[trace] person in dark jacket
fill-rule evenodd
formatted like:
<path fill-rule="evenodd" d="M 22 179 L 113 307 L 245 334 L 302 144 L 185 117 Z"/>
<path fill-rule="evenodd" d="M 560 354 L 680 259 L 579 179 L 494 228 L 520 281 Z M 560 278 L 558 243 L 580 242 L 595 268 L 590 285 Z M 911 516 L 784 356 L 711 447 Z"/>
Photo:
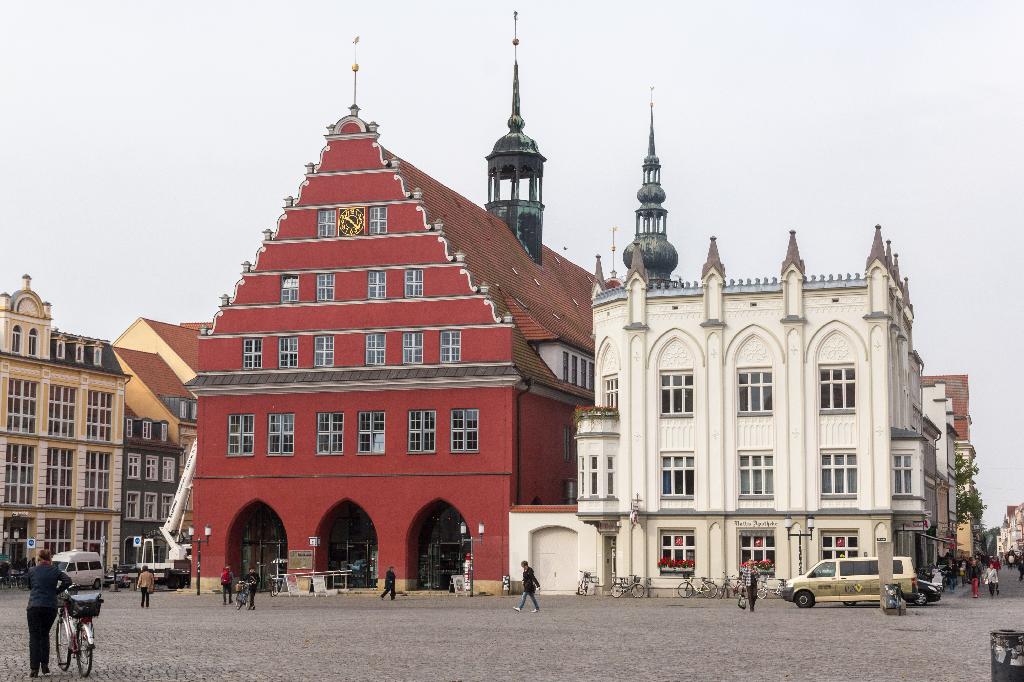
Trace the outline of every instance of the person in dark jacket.
<path fill-rule="evenodd" d="M 247 610 L 255 610 L 255 596 L 259 583 L 259 578 L 255 568 L 250 568 L 246 580 L 249 590 L 248 598 L 249 600 Z"/>
<path fill-rule="evenodd" d="M 753 560 L 750 560 L 741 570 L 744 585 L 746 593 L 746 600 L 750 613 L 754 612 L 757 598 L 759 574 Z"/>
<path fill-rule="evenodd" d="M 513 609 L 520 612 L 525 605 L 527 598 L 531 600 L 534 607 L 532 611 L 534 613 L 539 612 L 539 606 L 535 594 L 536 590 L 539 589 L 540 585 L 535 575 L 533 568 L 529 566 L 525 560 L 520 563 L 523 570 L 523 593 L 520 604 Z"/>
<path fill-rule="evenodd" d="M 49 550 L 43 549 L 39 551 L 39 563 L 28 571 L 28 583 L 30 591 L 27 613 L 29 636 L 30 662 L 30 677 L 37 677 L 41 669 L 44 674 L 49 674 L 49 632 L 57 615 L 58 605 L 57 596 L 73 585 L 72 579 L 51 564 L 52 555 Z"/>
<path fill-rule="evenodd" d="M 393 565 L 389 567 L 386 573 L 384 591 L 381 595 L 381 601 L 390 591 L 391 600 L 395 600 L 395 592 L 396 576 Z"/>
<path fill-rule="evenodd" d="M 971 586 L 972 594 L 972 598 L 978 598 L 979 594 L 979 583 L 981 576 L 981 569 L 976 559 L 971 559 L 966 570 L 966 576 Z"/>

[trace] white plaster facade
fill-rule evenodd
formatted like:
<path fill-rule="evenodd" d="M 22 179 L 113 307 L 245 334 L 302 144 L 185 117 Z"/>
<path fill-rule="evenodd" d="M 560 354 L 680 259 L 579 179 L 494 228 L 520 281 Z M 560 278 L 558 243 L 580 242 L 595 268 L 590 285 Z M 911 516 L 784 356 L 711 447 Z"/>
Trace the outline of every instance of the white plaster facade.
<path fill-rule="evenodd" d="M 526 560 L 533 566 L 544 594 L 575 594 L 581 571 L 599 572 L 602 557 L 598 550 L 599 536 L 594 526 L 586 524 L 575 515 L 572 507 L 539 507 L 519 506 L 512 509 L 509 516 L 509 574 L 513 592 L 521 591 L 521 561 Z"/>
<path fill-rule="evenodd" d="M 798 538 L 788 540 L 783 518 L 791 514 L 794 532 L 807 530 L 807 517 L 815 516 L 814 539 L 804 540 L 803 569 L 822 557 L 822 541 L 841 542 L 845 551 L 874 556 L 876 537 L 896 541 L 896 554 L 914 554 L 916 535 L 925 525 L 921 381 L 922 362 L 913 345 L 913 309 L 908 300 L 909 286 L 899 280 L 898 260 L 882 250 L 878 229 L 865 276 L 805 277 L 793 235 L 780 279 L 727 280 L 713 240 L 701 282 L 649 282 L 642 269 L 632 268 L 621 287 L 595 291 L 593 307 L 596 356 L 595 385 L 597 405 L 618 406 L 618 418 L 582 419 L 578 433 L 579 481 L 578 517 L 600 531 L 598 567 L 614 552 L 614 574 L 651 576 L 656 586 L 667 586 L 676 576 L 662 576 L 657 565 L 665 539 L 694 558 L 697 577 L 737 573 L 742 543 L 760 558 L 769 552 L 781 577 L 797 573 Z M 820 371 L 852 369 L 852 403 L 844 397 L 839 408 L 822 407 Z M 823 455 L 854 456 L 855 472 L 843 472 L 842 493 L 823 490 Z M 670 457 L 692 464 L 692 489 L 665 487 L 663 462 Z M 669 376 L 682 376 L 690 392 L 690 404 L 663 410 L 662 381 Z M 771 406 L 749 397 L 741 405 L 739 378 L 755 373 L 771 388 Z M 759 478 L 754 470 L 741 471 L 741 463 L 764 465 Z M 910 467 L 897 476 L 895 465 Z"/>

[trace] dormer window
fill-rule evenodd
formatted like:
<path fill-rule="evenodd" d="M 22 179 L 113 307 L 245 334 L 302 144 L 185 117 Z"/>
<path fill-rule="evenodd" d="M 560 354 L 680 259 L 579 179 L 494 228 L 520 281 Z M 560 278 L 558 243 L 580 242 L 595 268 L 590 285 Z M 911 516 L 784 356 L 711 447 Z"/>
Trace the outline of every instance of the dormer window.
<path fill-rule="evenodd" d="M 17 354 L 21 352 L 21 342 L 22 332 L 20 326 L 15 325 L 12 330 L 11 341 L 11 353 Z"/>
<path fill-rule="evenodd" d="M 56 345 L 56 359 L 64 360 L 65 355 L 65 342 L 62 340 L 57 340 Z"/>
<path fill-rule="evenodd" d="M 161 441 L 165 441 L 167 438 L 167 423 L 163 421 L 160 425 L 160 430 L 159 432 Z"/>
<path fill-rule="evenodd" d="M 76 344 L 75 351 L 75 361 L 79 363 L 84 362 L 84 345 L 80 343 Z"/>
<path fill-rule="evenodd" d="M 145 439 L 152 439 L 152 422 L 147 420 L 143 421 L 142 430 L 142 437 Z"/>
<path fill-rule="evenodd" d="M 36 329 L 31 329 L 28 334 L 28 342 L 27 347 L 28 355 L 34 357 L 38 356 L 38 333 Z"/>
<path fill-rule="evenodd" d="M 188 419 L 188 401 L 182 399 L 179 403 L 179 418 L 184 419 Z"/>
<path fill-rule="evenodd" d="M 133 420 L 129 418 L 130 419 L 126 419 L 125 426 L 125 437 L 128 438 L 133 437 Z"/>
<path fill-rule="evenodd" d="M 95 347 L 93 350 L 93 364 L 99 367 L 102 363 L 102 359 L 103 351 L 102 347 Z"/>

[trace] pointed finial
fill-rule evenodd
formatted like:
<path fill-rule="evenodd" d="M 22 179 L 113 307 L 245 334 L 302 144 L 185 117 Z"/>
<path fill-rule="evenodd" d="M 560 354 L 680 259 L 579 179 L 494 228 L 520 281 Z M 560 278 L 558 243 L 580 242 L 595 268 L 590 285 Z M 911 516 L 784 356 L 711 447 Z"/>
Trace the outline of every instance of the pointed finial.
<path fill-rule="evenodd" d="M 873 261 L 877 260 L 886 265 L 886 258 L 881 233 L 881 225 L 876 225 L 871 249 L 867 258 L 865 272 L 870 269 L 870 266 Z"/>
<path fill-rule="evenodd" d="M 352 116 L 358 116 L 359 108 L 357 104 L 357 78 L 359 67 L 357 54 L 358 44 L 360 39 L 358 35 L 356 35 L 353 40 L 353 63 L 351 68 L 353 73 L 353 103 L 350 108 L 350 112 Z"/>
<path fill-rule="evenodd" d="M 646 282 L 648 277 L 644 261 L 642 249 L 639 240 L 635 240 L 632 244 L 632 256 L 630 266 L 626 276 L 627 281 L 631 279 L 634 274 L 638 275 Z"/>
<path fill-rule="evenodd" d="M 885 260 L 887 267 L 891 270 L 893 263 L 891 243 L 891 240 L 885 240 L 885 246 L 886 244 L 885 253 Z"/>
<path fill-rule="evenodd" d="M 602 291 L 606 289 L 606 281 L 603 272 L 601 256 L 600 254 L 596 254 L 595 277 L 597 284 Z"/>
<path fill-rule="evenodd" d="M 520 99 L 517 49 L 519 42 L 517 34 L 518 18 L 518 12 L 514 10 L 514 37 L 512 42 L 514 47 L 514 67 L 513 90 L 512 113 L 508 121 L 508 125 L 510 132 L 519 133 L 524 129 L 525 123 L 520 112 Z"/>
<path fill-rule="evenodd" d="M 713 270 L 717 270 L 724 280 L 726 270 L 720 257 L 717 245 L 717 237 L 711 236 L 707 259 L 702 270 L 702 279 L 708 275 Z"/>
<path fill-rule="evenodd" d="M 912 307 L 910 298 L 909 277 L 904 277 L 903 283 L 904 295 L 904 300 L 906 305 Z"/>
<path fill-rule="evenodd" d="M 615 268 L 615 253 L 617 249 L 615 241 L 615 236 L 617 231 L 619 231 L 619 226 L 613 226 L 610 228 L 612 240 L 611 247 L 611 260 L 613 267 L 611 271 L 611 277 L 616 279 L 617 275 Z"/>
<path fill-rule="evenodd" d="M 653 113 L 654 103 L 653 96 L 654 86 L 650 86 L 650 119 L 649 142 L 648 157 L 652 157 L 656 156 L 655 147 L 654 126 Z"/>
<path fill-rule="evenodd" d="M 795 266 L 801 274 L 805 273 L 804 261 L 801 259 L 797 242 L 795 230 L 790 230 L 790 235 L 787 253 L 782 265 L 783 274 L 791 266 Z"/>

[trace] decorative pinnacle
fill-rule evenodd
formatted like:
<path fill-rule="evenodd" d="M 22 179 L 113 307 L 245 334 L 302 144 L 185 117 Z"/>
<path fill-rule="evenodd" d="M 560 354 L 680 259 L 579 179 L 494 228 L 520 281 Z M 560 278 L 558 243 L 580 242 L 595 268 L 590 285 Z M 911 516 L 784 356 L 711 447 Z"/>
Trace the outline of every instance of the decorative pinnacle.
<path fill-rule="evenodd" d="M 351 113 L 354 117 L 358 115 L 359 108 L 357 104 L 357 78 L 359 67 L 357 54 L 358 44 L 360 39 L 358 35 L 356 35 L 353 40 L 353 63 L 351 67 L 353 74 L 353 103 L 350 108 Z"/>
<path fill-rule="evenodd" d="M 783 274 L 789 266 L 795 266 L 802 275 L 805 271 L 804 262 L 800 255 L 796 237 L 796 230 L 790 230 L 790 235 L 787 253 L 782 265 L 782 270 Z"/>
<path fill-rule="evenodd" d="M 717 270 L 724 280 L 725 272 L 725 267 L 721 260 L 717 244 L 717 237 L 711 236 L 707 259 L 702 270 L 702 278 L 706 277 L 712 270 Z"/>
<path fill-rule="evenodd" d="M 871 249 L 867 258 L 865 270 L 869 270 L 872 262 L 877 260 L 886 265 L 886 258 L 881 233 L 881 225 L 876 225 Z"/>
<path fill-rule="evenodd" d="M 513 41 L 514 51 L 514 69 L 513 90 L 512 113 L 508 121 L 509 132 L 520 133 L 526 125 L 520 113 L 520 100 L 519 79 L 517 55 L 517 48 L 519 41 L 517 34 L 518 12 L 514 10 L 514 37 Z"/>
<path fill-rule="evenodd" d="M 653 111 L 654 105 L 653 96 L 654 86 L 650 86 L 651 95 L 650 96 L 650 123 L 649 142 L 648 157 L 656 157 L 655 146 Z"/>
<path fill-rule="evenodd" d="M 596 254 L 595 278 L 597 284 L 601 290 L 605 290 L 606 286 L 606 280 L 603 271 L 601 258 L 601 254 Z"/>

